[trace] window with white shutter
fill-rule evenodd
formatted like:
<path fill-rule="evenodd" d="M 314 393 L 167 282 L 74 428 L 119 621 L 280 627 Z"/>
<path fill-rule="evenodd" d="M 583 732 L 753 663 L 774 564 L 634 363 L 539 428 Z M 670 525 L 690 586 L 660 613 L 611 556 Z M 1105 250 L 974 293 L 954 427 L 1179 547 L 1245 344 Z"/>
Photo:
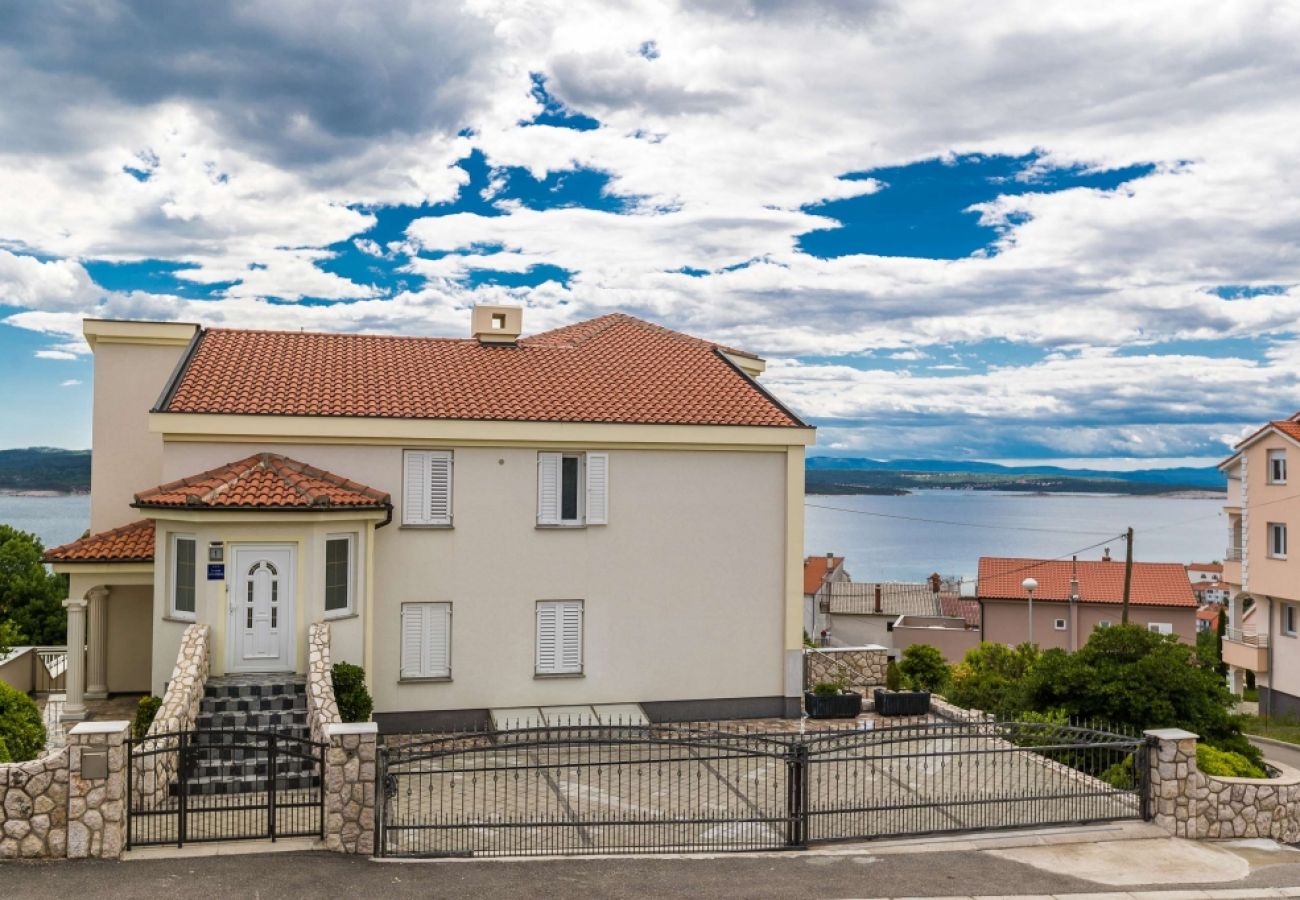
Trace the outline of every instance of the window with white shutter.
<path fill-rule="evenodd" d="M 433 678 L 450 678 L 450 654 L 451 604 L 443 602 L 402 603 L 401 610 L 401 678 L 406 679 Z"/>
<path fill-rule="evenodd" d="M 560 675 L 583 674 L 583 601 L 577 600 L 561 601 L 538 601 L 536 611 L 536 675 Z"/>
<path fill-rule="evenodd" d="M 452 526 L 453 453 L 446 450 L 406 450 L 404 454 L 403 495 L 403 524 L 419 526 Z"/>
<path fill-rule="evenodd" d="M 604 525 L 608 523 L 609 507 L 609 454 L 604 452 L 571 453 L 553 452 L 538 452 L 538 502 L 537 525 L 543 526 L 581 527 L 587 525 Z"/>

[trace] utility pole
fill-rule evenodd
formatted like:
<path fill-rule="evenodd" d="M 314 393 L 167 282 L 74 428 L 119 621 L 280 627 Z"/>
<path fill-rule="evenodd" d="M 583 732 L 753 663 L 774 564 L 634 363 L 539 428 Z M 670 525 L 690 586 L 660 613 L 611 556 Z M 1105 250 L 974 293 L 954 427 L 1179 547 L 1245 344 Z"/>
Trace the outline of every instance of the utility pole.
<path fill-rule="evenodd" d="M 1126 553 L 1122 609 L 1122 624 L 1128 624 L 1130 603 L 1133 557 L 1133 527 L 1128 527 L 1126 534 Z"/>

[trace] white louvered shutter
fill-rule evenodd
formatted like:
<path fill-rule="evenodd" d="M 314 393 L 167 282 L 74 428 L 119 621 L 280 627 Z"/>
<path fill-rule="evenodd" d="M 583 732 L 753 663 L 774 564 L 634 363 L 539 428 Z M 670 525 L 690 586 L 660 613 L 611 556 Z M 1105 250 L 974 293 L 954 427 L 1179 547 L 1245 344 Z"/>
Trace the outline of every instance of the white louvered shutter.
<path fill-rule="evenodd" d="M 609 503 L 609 454 L 602 452 L 596 453 L 588 452 L 586 456 L 586 525 L 604 525 L 608 523 Z"/>
<path fill-rule="evenodd" d="M 428 461 L 428 492 L 429 502 L 427 524 L 448 526 L 452 524 L 452 475 L 453 459 L 451 451 L 430 451 L 426 454 Z"/>
<path fill-rule="evenodd" d="M 536 613 L 537 618 L 536 629 L 536 670 L 538 674 L 554 674 L 559 671 L 558 666 L 559 657 L 558 646 L 559 635 L 558 622 L 559 618 L 558 603 L 538 603 Z"/>
<path fill-rule="evenodd" d="M 403 604 L 401 608 L 401 677 L 406 678 L 421 677 L 425 654 L 424 642 L 426 630 L 426 604 Z"/>
<path fill-rule="evenodd" d="M 450 677 L 450 631 L 451 605 L 447 603 L 431 603 L 426 611 L 425 644 L 425 664 L 423 674 L 427 677 Z"/>
<path fill-rule="evenodd" d="M 429 513 L 428 463 L 426 453 L 419 451 L 405 451 L 404 458 L 403 514 L 403 524 L 426 524 Z"/>
<path fill-rule="evenodd" d="M 566 602 L 559 605 L 560 622 L 559 626 L 559 671 L 565 673 L 580 673 L 582 669 L 583 608 L 581 602 Z"/>
<path fill-rule="evenodd" d="M 538 452 L 538 501 L 537 524 L 542 525 L 560 525 L 560 498 L 562 454 L 554 452 Z"/>

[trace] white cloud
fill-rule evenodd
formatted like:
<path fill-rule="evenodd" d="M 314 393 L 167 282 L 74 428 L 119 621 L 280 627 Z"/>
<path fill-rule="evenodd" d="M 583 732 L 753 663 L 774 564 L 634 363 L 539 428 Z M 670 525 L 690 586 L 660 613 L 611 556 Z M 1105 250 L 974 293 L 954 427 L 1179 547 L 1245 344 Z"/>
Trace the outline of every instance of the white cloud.
<path fill-rule="evenodd" d="M 61 382 L 60 387 L 69 387 L 78 386 L 84 383 L 80 380 L 76 379 L 68 379 Z"/>

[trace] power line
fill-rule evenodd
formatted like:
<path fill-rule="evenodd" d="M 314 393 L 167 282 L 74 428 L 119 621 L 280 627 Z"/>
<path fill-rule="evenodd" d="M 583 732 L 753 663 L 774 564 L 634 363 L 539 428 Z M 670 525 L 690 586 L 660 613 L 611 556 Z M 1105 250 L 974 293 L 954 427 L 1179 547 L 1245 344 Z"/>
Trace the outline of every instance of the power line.
<path fill-rule="evenodd" d="M 806 507 L 884 518 L 953 526 L 980 528 L 1003 531 L 1009 530 L 1018 531 L 1089 536 L 1105 534 L 1107 532 L 1043 528 L 1024 526 L 1003 525 L 945 520 L 895 514 L 891 514 L 805 502 Z"/>

